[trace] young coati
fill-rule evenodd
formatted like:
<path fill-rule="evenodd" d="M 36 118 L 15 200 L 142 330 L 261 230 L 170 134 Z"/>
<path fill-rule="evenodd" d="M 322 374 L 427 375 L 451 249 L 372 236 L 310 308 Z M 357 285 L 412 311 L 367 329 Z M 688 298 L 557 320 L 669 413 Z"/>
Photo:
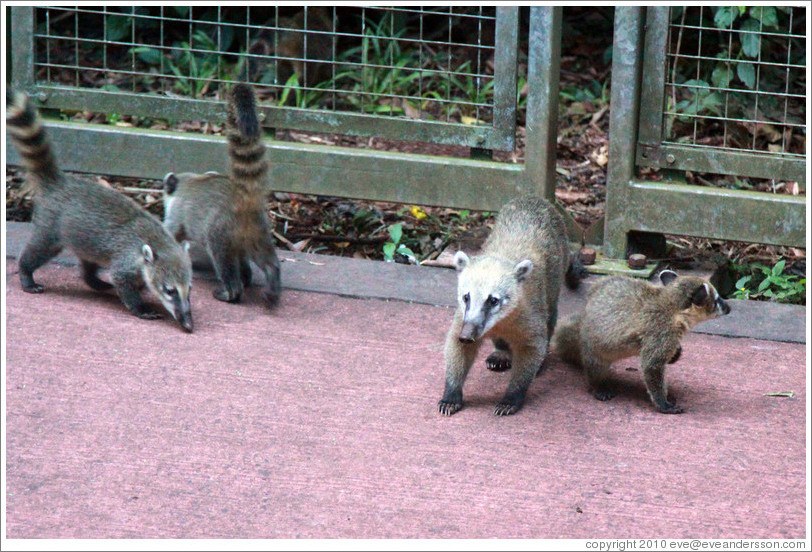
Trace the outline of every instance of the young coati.
<path fill-rule="evenodd" d="M 462 407 L 462 390 L 464 382 L 483 338 L 492 338 L 496 349 L 486 360 L 488 367 L 499 371 L 512 368 L 512 374 L 505 394 L 495 407 L 494 413 L 501 416 L 515 413 L 521 408 L 529 385 L 541 367 L 546 354 L 548 341 L 556 325 L 558 296 L 564 278 L 570 287 L 577 286 L 576 266 L 568 265 L 568 247 L 563 220 L 552 205 L 541 197 L 525 196 L 508 202 L 498 215 L 493 229 L 479 255 L 472 258 L 460 251 L 453 258 L 458 272 L 458 306 L 445 343 L 446 374 L 444 394 L 438 405 L 440 413 L 451 416 Z"/>
<path fill-rule="evenodd" d="M 211 171 L 205 174 L 185 173 L 179 174 L 169 173 L 164 177 L 165 228 L 178 239 L 189 239 L 203 247 L 207 251 L 219 282 L 213 294 L 219 301 L 238 302 L 241 298 L 244 286 L 250 285 L 251 277 L 250 258 L 262 269 L 266 279 L 265 297 L 269 305 L 277 304 L 280 292 L 280 264 L 274 248 L 271 224 L 266 211 L 267 179 L 268 166 L 256 109 L 253 88 L 240 82 L 232 88 L 228 96 L 226 129 L 231 170 L 230 178 Z"/>
<path fill-rule="evenodd" d="M 647 391 L 655 407 L 662 413 L 677 414 L 684 410 L 667 400 L 667 387 L 664 377 L 665 363 L 675 363 L 681 353 L 680 339 L 697 323 L 730 313 L 730 308 L 708 281 L 698 277 L 686 276 L 678 277 L 676 273 L 667 270 L 660 273 L 661 288 L 647 282 L 626 277 L 611 277 L 597 283 L 589 290 L 584 311 L 562 323 L 553 336 L 552 349 L 564 360 L 583 367 L 595 398 L 604 401 L 610 399 L 614 394 L 607 384 L 608 369 L 613 361 L 639 354 Z"/>
<path fill-rule="evenodd" d="M 115 288 L 124 304 L 136 315 L 145 319 L 160 318 L 160 314 L 149 308 L 142 300 L 141 291 L 145 285 L 157 296 L 169 312 L 191 333 L 193 326 L 189 299 L 191 288 L 192 271 L 187 244 L 181 245 L 163 229 L 159 221 L 123 195 L 96 182 L 65 175 L 58 167 L 45 131 L 31 102 L 25 94 L 9 91 L 6 96 L 8 133 L 17 148 L 28 171 L 28 183 L 34 188 L 33 232 L 19 259 L 20 280 L 23 290 L 30 293 L 41 293 L 44 288 L 33 280 L 33 272 L 55 256 L 66 246 L 81 260 L 84 281 L 94 290 L 102 291 Z M 96 272 L 103 266 L 110 268 L 112 285 L 100 279 Z"/>

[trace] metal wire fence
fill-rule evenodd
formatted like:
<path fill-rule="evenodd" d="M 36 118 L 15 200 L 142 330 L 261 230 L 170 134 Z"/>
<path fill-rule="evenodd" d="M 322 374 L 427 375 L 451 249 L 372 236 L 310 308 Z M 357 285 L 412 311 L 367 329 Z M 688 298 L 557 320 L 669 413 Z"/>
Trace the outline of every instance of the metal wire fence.
<path fill-rule="evenodd" d="M 804 155 L 806 132 L 806 42 L 804 8 L 782 7 L 694 6 L 670 8 L 667 43 L 665 92 L 666 96 L 664 143 L 669 143 L 742 152 L 767 152 L 780 157 L 800 158 Z"/>
<path fill-rule="evenodd" d="M 490 7 L 415 7 L 411 8 L 321 7 L 290 8 L 282 7 L 180 6 L 86 7 L 44 7 L 35 9 L 35 74 L 38 83 L 100 88 L 112 91 L 147 92 L 200 99 L 217 98 L 222 84 L 241 79 L 256 85 L 262 99 L 275 105 L 478 125 L 494 120 L 496 8 Z"/>

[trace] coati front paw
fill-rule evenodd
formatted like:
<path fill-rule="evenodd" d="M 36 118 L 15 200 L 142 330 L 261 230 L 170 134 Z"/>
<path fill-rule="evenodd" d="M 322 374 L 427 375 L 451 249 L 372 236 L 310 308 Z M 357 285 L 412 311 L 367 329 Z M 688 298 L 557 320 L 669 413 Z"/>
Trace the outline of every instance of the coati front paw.
<path fill-rule="evenodd" d="M 138 318 L 146 320 L 154 320 L 163 318 L 162 314 L 149 308 L 143 307 L 134 311 L 134 313 Z"/>
<path fill-rule="evenodd" d="M 607 388 L 600 388 L 592 391 L 592 394 L 594 398 L 600 401 L 607 401 L 614 397 L 616 393 L 612 390 Z"/>
<path fill-rule="evenodd" d="M 668 402 L 664 402 L 664 403 L 660 405 L 656 405 L 658 411 L 665 414 L 680 414 L 684 412 L 684 408 L 680 407 L 673 403 Z"/>
<path fill-rule="evenodd" d="M 113 289 L 114 287 L 113 285 L 98 278 L 92 279 L 87 279 L 86 282 L 90 288 L 96 291 L 107 291 Z"/>
<path fill-rule="evenodd" d="M 494 411 L 495 416 L 504 416 L 511 415 L 517 412 L 522 408 L 522 404 L 516 404 L 515 402 L 507 401 L 503 399 L 503 400 L 496 404 Z"/>
<path fill-rule="evenodd" d="M 34 283 L 29 285 L 23 285 L 22 288 L 24 292 L 36 294 L 42 293 L 44 290 L 44 286 Z"/>
<path fill-rule="evenodd" d="M 453 402 L 442 399 L 438 403 L 438 409 L 441 414 L 446 416 L 450 416 L 459 411 L 462 407 L 462 402 Z"/>
<path fill-rule="evenodd" d="M 496 372 L 503 372 L 509 370 L 511 367 L 511 362 L 510 355 L 508 352 L 500 350 L 495 350 L 487 357 L 485 362 L 487 369 Z"/>
<path fill-rule="evenodd" d="M 276 306 L 279 302 L 279 294 L 274 290 L 268 290 L 266 289 L 263 294 L 265 300 L 268 307 L 272 307 Z"/>
<path fill-rule="evenodd" d="M 214 298 L 224 302 L 235 303 L 239 302 L 241 298 L 241 294 L 235 291 L 229 290 L 224 286 L 214 289 L 213 294 Z"/>

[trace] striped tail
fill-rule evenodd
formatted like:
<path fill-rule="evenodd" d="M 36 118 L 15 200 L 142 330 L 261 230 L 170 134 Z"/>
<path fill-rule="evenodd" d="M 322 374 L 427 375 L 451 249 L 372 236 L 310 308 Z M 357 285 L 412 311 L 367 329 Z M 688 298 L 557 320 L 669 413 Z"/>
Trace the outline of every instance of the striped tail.
<path fill-rule="evenodd" d="M 7 90 L 6 99 L 7 112 L 6 117 L 8 133 L 18 150 L 23 162 L 29 173 L 29 182 L 36 188 L 47 188 L 58 183 L 61 173 L 58 167 L 47 135 L 35 108 L 28 96 L 23 93 Z"/>
<path fill-rule="evenodd" d="M 255 94 L 251 86 L 239 82 L 231 89 L 228 99 L 226 129 L 228 140 L 228 150 L 231 166 L 231 178 L 238 190 L 244 193 L 244 200 L 249 203 L 264 201 L 268 190 L 267 180 L 268 164 L 265 158 L 265 149 L 262 139 L 262 133 L 257 114 Z"/>

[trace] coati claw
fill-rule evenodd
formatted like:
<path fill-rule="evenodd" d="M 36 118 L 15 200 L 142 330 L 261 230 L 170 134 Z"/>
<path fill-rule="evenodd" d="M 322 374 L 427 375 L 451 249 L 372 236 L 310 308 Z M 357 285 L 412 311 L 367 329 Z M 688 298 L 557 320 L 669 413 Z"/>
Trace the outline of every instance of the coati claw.
<path fill-rule="evenodd" d="M 214 289 L 213 295 L 215 299 L 225 302 L 233 303 L 237 303 L 241 300 L 241 295 L 235 293 L 233 294 L 224 288 Z"/>
<path fill-rule="evenodd" d="M 487 357 L 485 362 L 487 369 L 496 372 L 503 372 L 511 369 L 511 360 L 509 354 L 498 350 L 493 352 Z"/>
<path fill-rule="evenodd" d="M 658 406 L 657 408 L 659 412 L 666 414 L 680 414 L 684 412 L 684 408 L 680 407 L 675 404 L 671 403 L 666 403 L 662 407 Z"/>
<path fill-rule="evenodd" d="M 144 310 L 144 311 L 137 313 L 138 318 L 146 320 L 154 320 L 163 318 L 162 314 L 155 311 L 149 310 Z"/>
<path fill-rule="evenodd" d="M 607 401 L 611 399 L 615 396 L 615 392 L 611 390 L 607 389 L 599 389 L 592 392 L 594 398 L 600 401 Z"/>
<path fill-rule="evenodd" d="M 24 292 L 35 294 L 38 294 L 43 292 L 44 291 L 44 287 L 43 286 L 38 284 L 34 284 L 34 285 L 27 286 L 22 288 Z"/>
<path fill-rule="evenodd" d="M 496 406 L 493 413 L 497 416 L 504 416 L 511 415 L 517 412 L 521 409 L 521 405 L 512 404 L 510 403 L 500 402 Z"/>
<path fill-rule="evenodd" d="M 438 408 L 440 413 L 446 416 L 450 416 L 459 411 L 462 407 L 462 403 L 453 403 L 442 400 L 440 400 L 438 404 Z"/>

